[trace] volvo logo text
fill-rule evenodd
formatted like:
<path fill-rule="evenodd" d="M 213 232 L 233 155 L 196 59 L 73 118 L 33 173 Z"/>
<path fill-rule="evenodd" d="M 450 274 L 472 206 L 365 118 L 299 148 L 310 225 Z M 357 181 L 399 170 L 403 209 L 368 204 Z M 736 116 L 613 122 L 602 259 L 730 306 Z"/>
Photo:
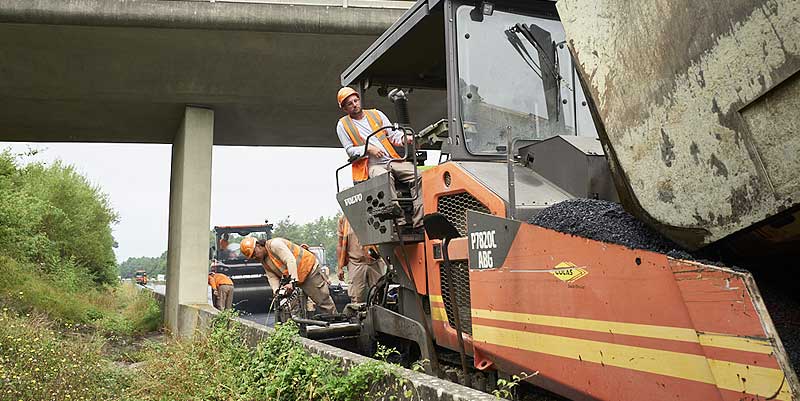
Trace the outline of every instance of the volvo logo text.
<path fill-rule="evenodd" d="M 354 204 L 362 200 L 362 194 L 360 193 L 344 199 L 345 206 L 349 206 Z"/>

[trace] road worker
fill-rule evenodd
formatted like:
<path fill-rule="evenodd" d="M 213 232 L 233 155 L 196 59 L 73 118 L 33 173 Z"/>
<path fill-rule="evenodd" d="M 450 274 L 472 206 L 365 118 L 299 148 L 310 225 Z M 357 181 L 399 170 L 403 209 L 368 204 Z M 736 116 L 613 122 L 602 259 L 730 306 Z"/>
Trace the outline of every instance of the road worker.
<path fill-rule="evenodd" d="M 219 242 L 219 249 L 223 250 L 227 250 L 229 245 L 229 235 L 228 233 L 224 233 L 220 239 Z"/>
<path fill-rule="evenodd" d="M 414 183 L 415 167 L 411 161 L 395 162 L 389 163 L 393 159 L 401 158 L 394 146 L 404 146 L 404 141 L 411 143 L 413 136 L 404 134 L 403 130 L 384 130 L 371 138 L 367 150 L 367 158 L 358 159 L 352 163 L 353 182 L 359 182 L 384 173 L 390 173 L 389 180 L 392 199 L 396 198 L 395 188 L 394 184 L 395 180 L 409 185 L 413 196 L 418 193 L 421 186 L 421 179 L 418 173 Z M 337 101 L 340 108 L 346 115 L 339 120 L 336 128 L 338 137 L 347 153 L 349 158 L 364 156 L 364 144 L 367 137 L 381 127 L 393 125 L 384 113 L 376 109 L 362 109 L 360 95 L 350 87 L 343 87 L 338 91 Z M 421 228 L 423 214 L 421 193 L 413 201 L 414 207 L 412 221 L 412 228 Z M 402 226 L 407 223 L 403 217 L 399 217 L 396 222 Z M 395 207 L 399 208 L 399 204 L 395 203 Z"/>
<path fill-rule="evenodd" d="M 375 248 L 363 247 L 351 227 L 347 219 L 343 215 L 339 217 L 337 232 L 338 236 L 337 253 L 338 279 L 344 280 L 344 269 L 347 268 L 348 294 L 352 302 L 357 303 L 365 302 L 368 290 L 374 285 L 383 274 L 386 265 L 379 257 L 375 258 L 370 255 L 370 250 Z"/>
<path fill-rule="evenodd" d="M 310 299 L 326 314 L 333 314 L 337 313 L 335 305 L 330 295 L 328 286 L 320 273 L 319 264 L 314 254 L 283 238 L 276 237 L 269 240 L 257 240 L 253 237 L 247 236 L 241 241 L 240 250 L 245 257 L 259 261 L 263 266 L 270 285 L 276 294 L 281 287 L 280 283 L 281 277 L 290 277 L 293 282 L 283 286 L 284 290 L 291 292 L 295 286 L 299 286 Z"/>
<path fill-rule="evenodd" d="M 326 267 L 321 265 L 319 269 L 324 281 L 325 281 L 326 285 L 330 285 L 330 282 L 326 268 Z M 306 309 L 308 311 L 314 311 L 316 307 L 312 299 L 308 298 L 307 300 Z M 311 252 L 309 244 L 303 243 L 299 246 L 306 250 Z M 317 258 L 318 264 L 324 262 Z M 312 252 L 316 257 L 318 256 L 316 253 Z"/>
<path fill-rule="evenodd" d="M 215 302 L 214 306 L 218 309 L 223 310 L 231 309 L 232 305 L 234 285 L 232 280 L 226 275 L 222 273 L 218 273 L 212 270 L 208 275 L 208 284 L 211 285 L 213 298 Z"/>
<path fill-rule="evenodd" d="M 229 233 L 224 233 L 218 242 L 220 258 L 225 259 L 232 258 L 232 252 L 228 249 L 229 245 Z"/>

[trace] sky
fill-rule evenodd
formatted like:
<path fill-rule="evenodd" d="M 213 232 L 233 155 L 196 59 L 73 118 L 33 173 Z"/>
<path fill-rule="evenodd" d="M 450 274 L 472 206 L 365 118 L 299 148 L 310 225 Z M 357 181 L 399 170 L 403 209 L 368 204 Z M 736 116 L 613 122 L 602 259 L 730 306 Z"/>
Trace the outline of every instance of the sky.
<path fill-rule="evenodd" d="M 334 171 L 346 162 L 346 153 L 340 148 L 236 147 L 216 146 L 213 148 L 212 173 L 211 225 L 261 224 L 265 219 L 275 222 L 288 216 L 297 223 L 306 223 L 322 216 L 331 216 L 341 211 L 335 199 L 336 187 Z M 40 150 L 36 156 L 20 158 L 22 162 L 43 162 L 48 164 L 57 159 L 73 166 L 92 183 L 109 196 L 111 206 L 120 214 L 120 222 L 113 227 L 113 234 L 119 246 L 115 251 L 119 263 L 130 257 L 159 256 L 167 247 L 171 145 L 68 143 L 0 143 L 0 150 L 10 148 L 12 153 L 23 153 L 31 148 Z M 299 165 L 308 166 L 306 171 L 277 170 L 277 174 L 271 174 L 258 185 L 245 185 L 246 181 L 252 183 L 259 172 L 266 173 L 270 166 Z M 349 169 L 345 169 L 339 179 L 344 183 L 350 181 Z"/>

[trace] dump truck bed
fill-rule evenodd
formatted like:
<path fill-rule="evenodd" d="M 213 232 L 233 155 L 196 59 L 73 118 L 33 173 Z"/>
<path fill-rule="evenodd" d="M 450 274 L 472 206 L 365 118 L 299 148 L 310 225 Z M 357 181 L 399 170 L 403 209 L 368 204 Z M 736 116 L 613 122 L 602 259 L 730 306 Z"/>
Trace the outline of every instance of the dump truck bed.
<path fill-rule="evenodd" d="M 736 247 L 757 251 L 795 248 L 800 238 L 800 173 L 800 29 L 796 29 L 800 13 L 800 2 L 789 0 L 759 1 L 736 0 L 727 2 L 672 0 L 633 2 L 625 0 L 561 0 L 557 5 L 584 86 L 593 102 L 593 113 L 625 207 L 662 233 L 689 249 L 697 249 L 722 239 L 738 240 Z"/>

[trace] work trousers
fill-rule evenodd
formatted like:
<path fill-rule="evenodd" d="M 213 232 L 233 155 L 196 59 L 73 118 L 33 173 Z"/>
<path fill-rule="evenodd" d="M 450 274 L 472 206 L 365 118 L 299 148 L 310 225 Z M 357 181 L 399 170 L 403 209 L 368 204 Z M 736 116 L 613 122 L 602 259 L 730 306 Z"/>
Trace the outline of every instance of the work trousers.
<path fill-rule="evenodd" d="M 367 291 L 375 284 L 382 275 L 378 261 L 369 264 L 359 263 L 352 263 L 348 264 L 348 295 L 353 303 L 357 303 L 366 302 Z"/>
<path fill-rule="evenodd" d="M 226 285 L 219 285 L 217 290 L 218 294 L 218 303 L 217 308 L 221 310 L 225 310 L 233 308 L 232 307 L 233 293 L 234 287 L 231 285 L 224 284 Z"/>
<path fill-rule="evenodd" d="M 322 312 L 328 314 L 336 314 L 337 312 L 335 305 L 329 291 L 328 285 L 321 273 L 318 265 L 316 265 L 300 285 L 300 287 L 304 292 L 315 304 L 319 306 Z"/>
<path fill-rule="evenodd" d="M 369 166 L 369 176 L 373 177 L 389 172 L 389 186 L 390 194 L 393 199 L 397 197 L 395 185 L 395 181 L 404 183 L 410 186 L 412 197 L 417 195 L 413 203 L 412 227 L 416 228 L 422 226 L 423 210 L 421 187 L 421 176 L 417 174 L 416 182 L 413 182 L 416 168 L 412 162 L 406 161 L 402 162 L 393 162 L 381 165 L 373 165 Z M 406 224 L 405 217 L 400 217 L 397 224 L 402 225 Z"/>

